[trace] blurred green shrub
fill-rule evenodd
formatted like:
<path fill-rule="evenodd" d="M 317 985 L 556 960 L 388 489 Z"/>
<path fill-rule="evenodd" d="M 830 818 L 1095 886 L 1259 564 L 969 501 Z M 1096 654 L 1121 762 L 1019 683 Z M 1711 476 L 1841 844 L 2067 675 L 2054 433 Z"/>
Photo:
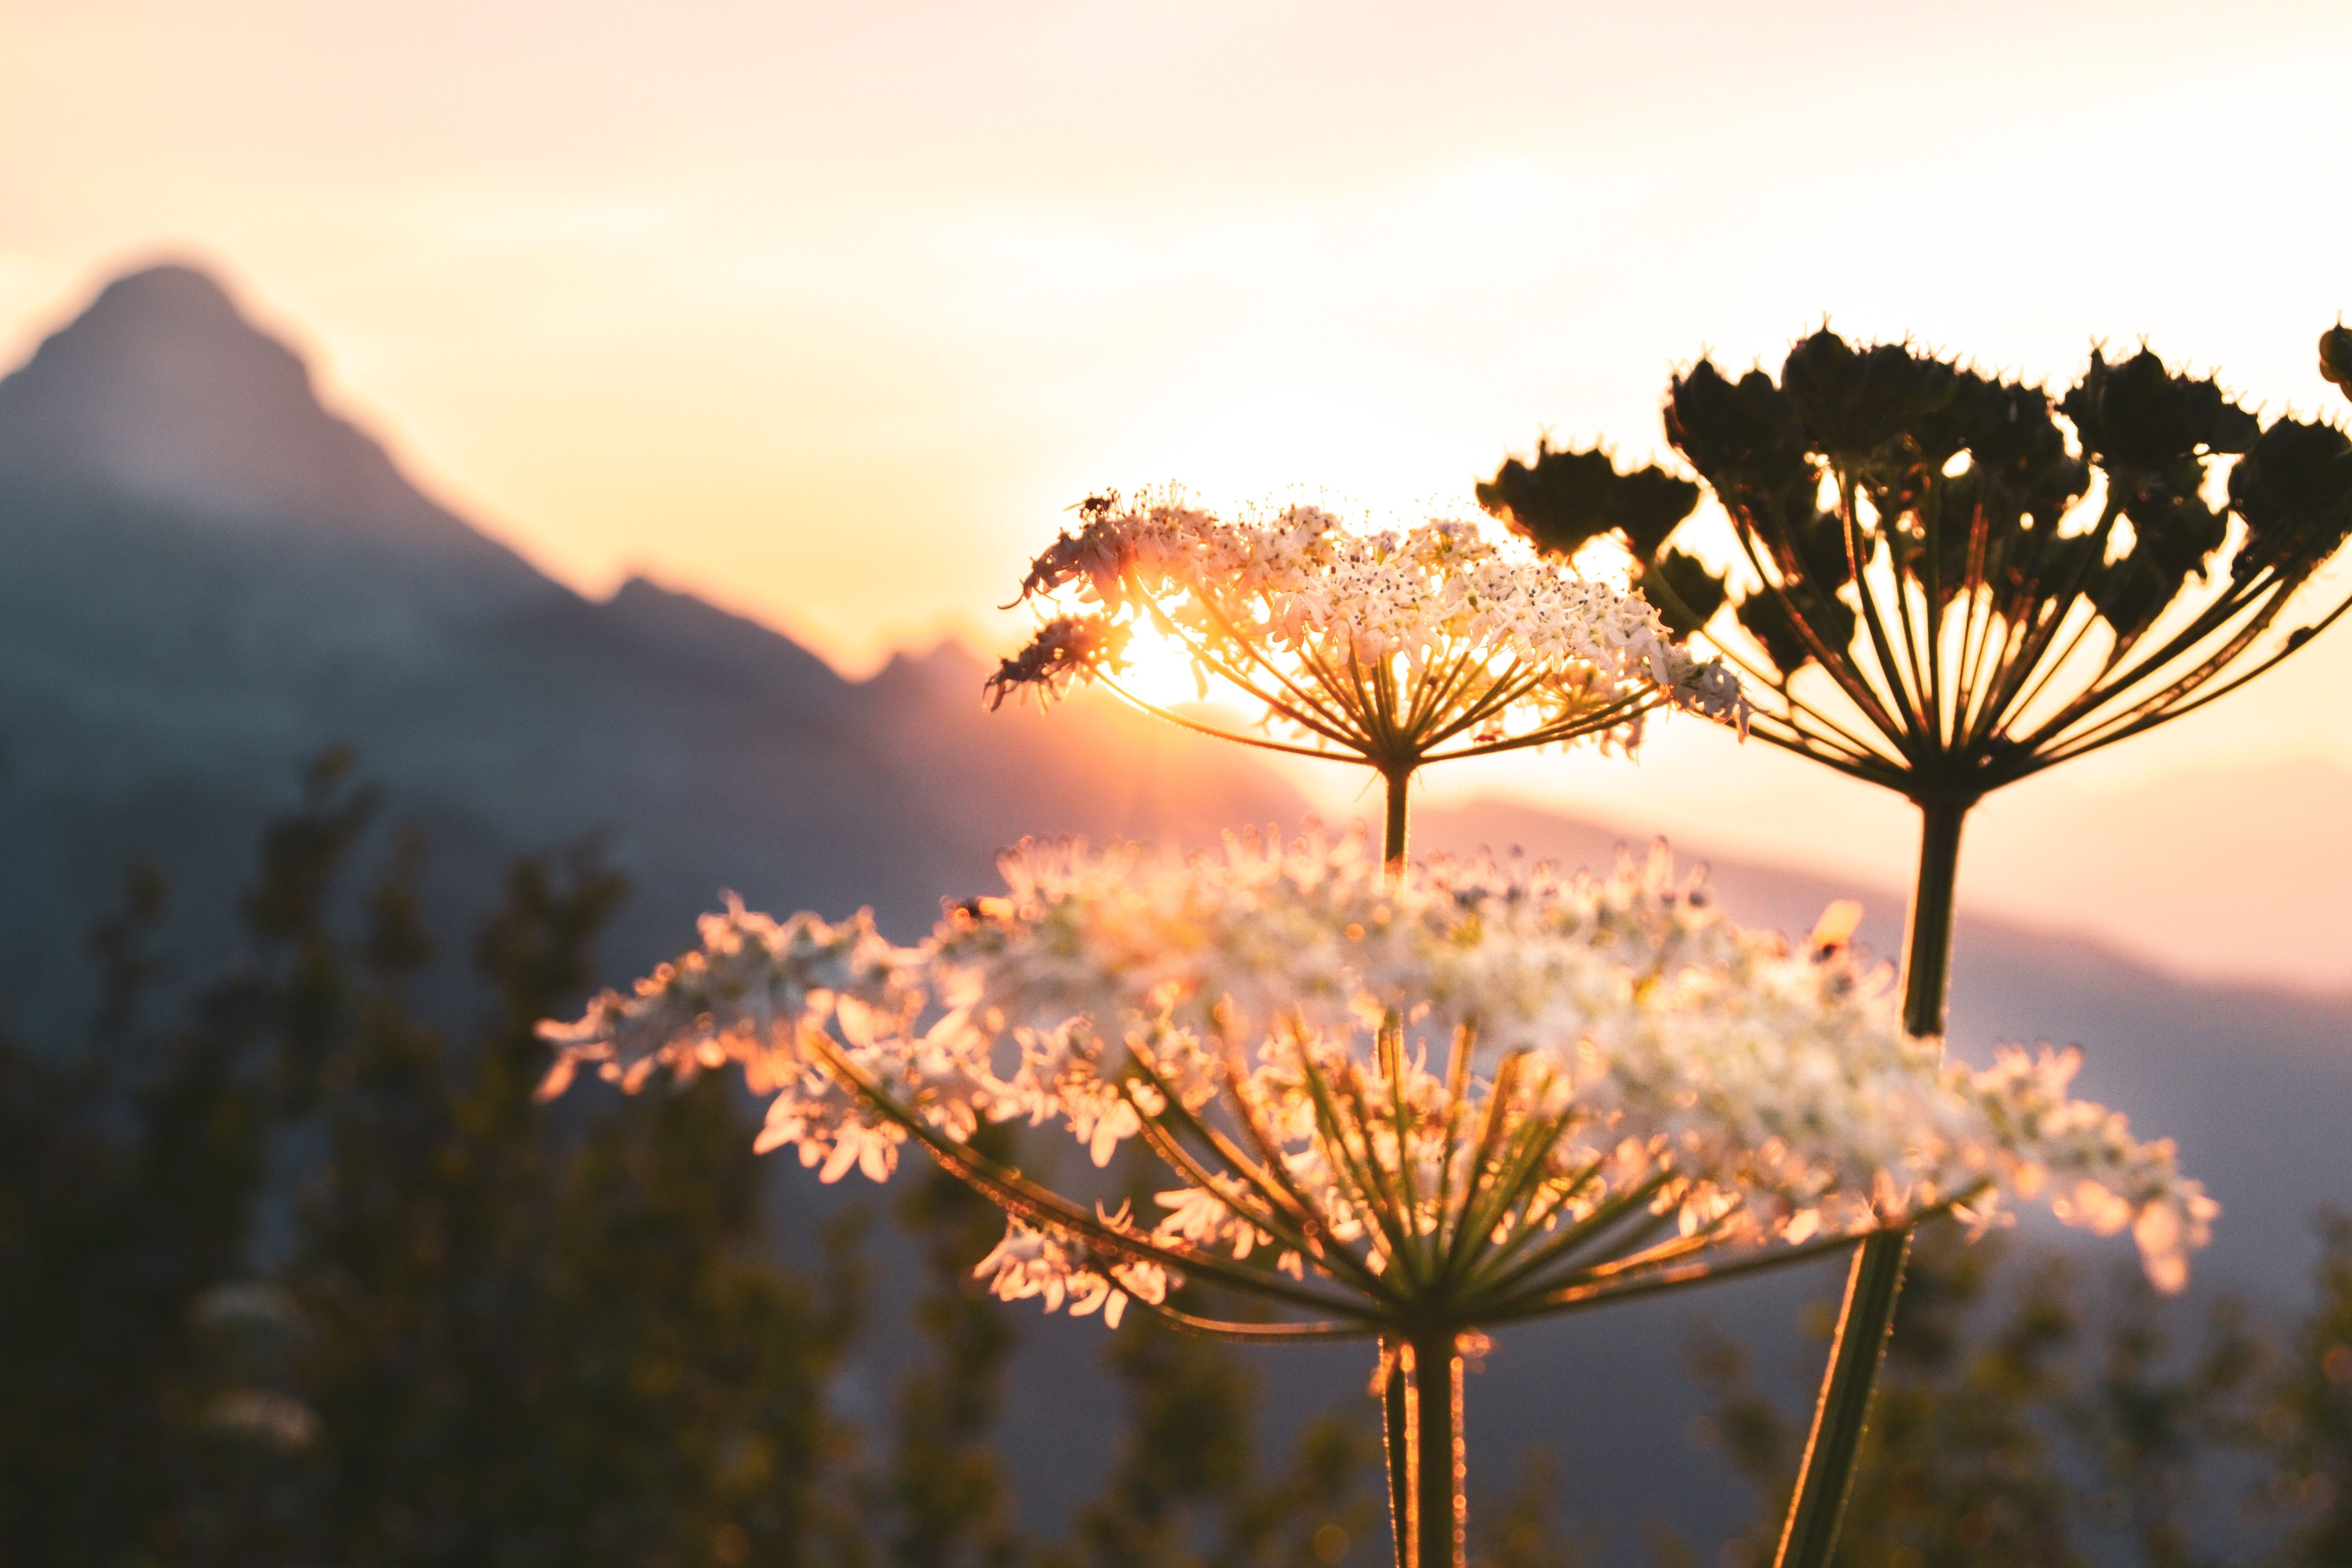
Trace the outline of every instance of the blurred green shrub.
<path fill-rule="evenodd" d="M 1223 1348 L 1144 1331 L 1107 1341 L 1132 1420 L 1106 1489 L 1060 1545 L 1019 1528 L 992 1437 L 1016 1328 L 968 1279 L 1002 1224 L 953 1182 L 919 1183 L 898 1215 L 926 1262 L 919 1363 L 869 1431 L 838 1415 L 828 1392 L 866 1318 L 861 1226 L 835 1225 L 814 1258 L 783 1259 L 751 1144 L 756 1110 L 715 1076 L 679 1092 L 533 1104 L 546 1058 L 533 1022 L 577 1006 L 592 986 L 593 942 L 626 889 L 589 847 L 529 857 L 506 868 L 500 901 L 474 937 L 463 1029 L 418 999 L 445 944 L 418 891 L 427 845 L 414 828 L 390 827 L 346 755 L 329 754 L 309 772 L 299 805 L 269 827 L 238 913 L 247 951 L 218 981 L 166 995 L 152 939 L 166 892 L 152 871 L 131 874 L 121 912 L 94 934 L 106 994 L 86 1047 L 40 1050 L 0 1043 L 0 1563 L 648 1565 L 1263 1564 L 1377 1559 L 1369 1443 L 1352 1423 L 1320 1424 L 1266 1480 L 1250 1449 L 1255 1384 Z"/>

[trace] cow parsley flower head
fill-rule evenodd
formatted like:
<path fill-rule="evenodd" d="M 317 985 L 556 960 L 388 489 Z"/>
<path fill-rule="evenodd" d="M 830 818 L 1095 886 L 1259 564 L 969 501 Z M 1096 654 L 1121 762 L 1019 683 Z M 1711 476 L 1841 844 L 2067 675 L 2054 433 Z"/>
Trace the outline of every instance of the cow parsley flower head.
<path fill-rule="evenodd" d="M 1990 1225 L 2011 1204 L 2038 1198 L 2070 1224 L 2135 1232 L 2156 1282 L 2175 1289 L 2214 1208 L 2175 1168 L 2169 1144 L 2136 1142 L 2118 1114 L 2071 1098 L 2072 1055 L 2010 1049 L 1978 1071 L 1900 1030 L 1885 980 L 1830 935 L 1803 950 L 1724 921 L 1698 882 L 1676 880 L 1663 853 L 1600 879 L 1441 858 L 1387 871 L 1362 836 L 1234 838 L 1223 855 L 1184 858 L 1135 846 L 1025 845 L 1004 860 L 1005 894 L 954 907 L 923 944 L 892 948 L 866 921 L 772 921 L 733 908 L 705 921 L 703 948 L 547 1034 L 562 1053 L 554 1088 L 583 1064 L 633 1088 L 659 1065 L 688 1074 L 734 1062 L 771 1101 L 761 1148 L 790 1146 L 825 1175 L 887 1176 L 910 1141 L 1008 1209 L 1011 1227 L 980 1271 L 998 1295 L 1118 1318 L 1135 1300 L 1195 1327 L 1248 1336 L 1386 1335 L 1434 1322 L 1455 1333 L 1780 1261 L 1942 1211 Z M 971 1145 L 981 1123 L 1013 1119 L 1064 1130 L 1100 1164 L 1139 1142 L 1168 1173 L 1152 1213 L 1109 1212 L 996 1163 Z M 1170 1298 L 1185 1282 L 1271 1298 L 1304 1320 L 1253 1325 L 1198 1317 Z"/>
<path fill-rule="evenodd" d="M 1180 717 L 1177 721 L 1258 745 L 1364 762 L 1398 779 L 1423 763 L 1591 736 L 1627 749 L 1637 743 L 1645 714 L 1671 705 L 1737 723 L 1746 713 L 1737 680 L 1719 661 L 1699 659 L 1672 638 L 1641 597 L 1583 578 L 1514 540 L 1496 540 L 1476 522 L 1442 520 L 1402 530 L 1356 531 L 1322 509 L 1298 505 L 1260 521 L 1227 521 L 1167 496 L 1125 504 L 1109 494 L 1085 502 L 1080 530 L 1065 533 L 1032 564 L 1021 597 L 1058 611 L 988 682 L 993 701 L 1024 690 L 1046 702 L 1081 681 L 1098 681 L 1148 708 L 1120 679 L 1129 633 L 1144 628 L 1178 643 L 1192 658 L 1205 691 L 1216 681 L 1263 710 L 1267 733 L 1237 734 Z"/>
<path fill-rule="evenodd" d="M 2095 349 L 2081 380 L 2060 397 L 1906 343 L 1850 344 L 1825 328 L 1792 346 L 1777 380 L 1760 368 L 1732 378 L 1704 359 L 1673 381 L 1665 432 L 1721 506 L 1737 552 L 1727 574 L 1672 545 L 1701 500 L 1701 487 L 1651 467 L 1619 474 L 1604 454 L 1539 447 L 1533 462 L 1509 460 L 1478 491 L 1480 502 L 1548 552 L 1570 554 L 1595 537 L 1616 536 L 1634 559 L 1636 583 L 1679 636 L 1702 636 L 1743 670 L 1765 739 L 1921 801 L 1959 803 L 2193 710 L 2278 662 L 2343 613 L 2346 598 L 2320 576 L 2352 535 L 2352 437 L 2333 425 L 2280 416 L 2266 426 L 2212 379 L 2173 369 L 2147 349 L 2112 363 Z M 2352 385 L 2352 335 L 2339 327 L 2320 340 L 2320 373 Z"/>

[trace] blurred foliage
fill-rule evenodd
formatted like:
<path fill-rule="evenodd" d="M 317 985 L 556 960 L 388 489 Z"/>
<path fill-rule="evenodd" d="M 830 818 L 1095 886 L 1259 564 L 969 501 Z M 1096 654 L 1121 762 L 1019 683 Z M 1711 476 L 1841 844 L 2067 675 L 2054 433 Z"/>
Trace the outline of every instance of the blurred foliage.
<path fill-rule="evenodd" d="M 1970 1245 L 1950 1223 L 1921 1228 L 1915 1244 L 1837 1554 L 1845 1568 L 2054 1568 L 2126 1563 L 2161 1568 L 2231 1563 L 2327 1568 L 2352 1561 L 2352 1220 L 2324 1216 L 2314 1301 L 2301 1320 L 2266 1323 L 2228 1295 L 2196 1303 L 2157 1298 L 2136 1272 L 2084 1282 L 2065 1256 L 1996 1235 Z M 1710 1329 L 1694 1345 L 1693 1371 L 1715 1398 L 1702 1435 L 1758 1488 L 1753 1522 L 1721 1551 L 1724 1563 L 1769 1563 L 1804 1438 L 1804 1412 L 1776 1399 L 1757 1377 L 1748 1349 Z M 1809 1327 L 1824 1342 L 1830 1329 L 1824 1302 Z"/>
<path fill-rule="evenodd" d="M 921 1239 L 929 1287 L 917 1307 L 918 1326 L 929 1352 L 926 1363 L 905 1379 L 898 1402 L 898 1438 L 879 1512 L 893 1522 L 892 1558 L 910 1568 L 995 1568 L 1022 1560 L 1022 1544 L 1009 1513 L 1008 1477 L 991 1442 L 1015 1341 L 1015 1321 L 994 1302 L 967 1288 L 973 1262 L 989 1252 L 1003 1228 L 1003 1212 L 972 1189 L 939 1169 L 916 1173 L 898 1205 L 901 1220 Z M 1007 1130 L 992 1127 L 982 1136 L 992 1157 L 1006 1157 Z"/>
<path fill-rule="evenodd" d="M 1525 1454 L 1510 1489 L 1489 1510 L 1472 1513 L 1469 1568 L 1591 1568 L 1600 1544 L 1580 1530 L 1562 1512 L 1556 1466 L 1549 1452 L 1537 1448 Z"/>
<path fill-rule="evenodd" d="M 2256 1419 L 2260 1444 L 2275 1458 L 2267 1474 L 2265 1500 L 2286 1518 L 2290 1528 L 2285 1561 L 2302 1568 L 2352 1563 L 2352 1216 L 2331 1215 L 2322 1224 L 2326 1247 L 2315 1270 L 2315 1305 L 2287 1342 L 2287 1357 L 2270 1381 Z"/>
<path fill-rule="evenodd" d="M 428 847 L 414 829 L 383 827 L 380 800 L 338 753 L 310 770 L 299 805 L 268 828 L 239 910 L 246 952 L 212 984 L 167 997 L 152 940 L 167 890 L 142 868 L 92 942 L 106 993 L 86 1048 L 0 1050 L 0 1564 L 825 1564 L 947 1568 L 1123 1562 L 1251 1565 L 1376 1560 L 1367 1422 L 1318 1424 L 1266 1477 L 1255 1458 L 1255 1382 L 1223 1347 L 1134 1328 L 1104 1340 L 1130 1420 L 1109 1481 L 1060 1543 L 1022 1527 L 993 1436 L 1020 1320 L 974 1289 L 969 1270 L 996 1240 L 1003 1216 L 947 1178 L 917 1179 L 896 1215 L 929 1281 L 913 1310 L 922 1352 L 889 1411 L 863 1426 L 841 1413 L 836 1383 L 870 1335 L 866 1215 L 852 1211 L 807 1258 L 788 1258 L 752 1142 L 757 1108 L 717 1076 L 678 1091 L 532 1100 L 546 1058 L 534 1021 L 577 1007 L 592 984 L 593 942 L 626 889 L 589 847 L 520 860 L 471 945 L 472 1022 L 454 1029 L 416 998 L 445 949 L 417 890 Z"/>
<path fill-rule="evenodd" d="M 1147 1312 L 1131 1312 L 1110 1340 L 1108 1363 L 1126 1397 L 1130 1422 L 1100 1495 L 1076 1516 L 1069 1542 L 1048 1555 L 1048 1568 L 1272 1568 L 1275 1564 L 1384 1561 L 1390 1552 L 1382 1490 L 1370 1484 L 1381 1473 L 1382 1458 L 1370 1423 L 1331 1415 L 1307 1424 L 1284 1465 L 1264 1465 L 1255 1442 L 1256 1378 L 1221 1342 L 1177 1332 Z M 1166 1172 L 1138 1144 L 1129 1146 L 1118 1167 L 1129 1204 L 1149 1205 Z M 1204 1305 L 1180 1290 L 1175 1304 L 1200 1312 Z"/>

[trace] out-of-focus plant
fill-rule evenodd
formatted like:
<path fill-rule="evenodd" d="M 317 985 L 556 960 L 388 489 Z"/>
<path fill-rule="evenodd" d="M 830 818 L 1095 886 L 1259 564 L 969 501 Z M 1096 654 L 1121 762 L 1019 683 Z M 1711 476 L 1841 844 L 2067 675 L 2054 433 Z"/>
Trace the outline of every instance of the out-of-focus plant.
<path fill-rule="evenodd" d="M 1887 1350 L 1887 1364 L 1842 1540 L 1840 1562 L 1877 1563 L 1913 1561 L 1940 1568 L 1990 1562 L 2084 1568 L 2068 1474 L 2058 1459 L 2083 1324 L 2071 1275 L 2057 1258 L 2037 1258 L 2021 1268 L 2005 1235 L 1972 1247 L 1950 1226 L 1923 1226 Z M 1802 1427 L 1753 1377 L 1748 1347 L 1710 1328 L 1696 1345 L 1692 1369 L 1716 1399 L 1702 1431 L 1710 1444 L 1758 1487 L 1760 1503 L 1750 1528 L 1728 1542 L 1722 1560 L 1749 1565 L 1770 1562 L 1796 1476 Z"/>
<path fill-rule="evenodd" d="M 2128 1274 L 2091 1281 L 2059 1247 L 2002 1237 L 1972 1247 L 1948 1226 L 1920 1230 L 1888 1348 L 1886 1368 L 1837 1552 L 1842 1563 L 1916 1562 L 1926 1568 L 1966 1568 L 1984 1563 L 2069 1565 L 2127 1562 L 2163 1568 L 2225 1562 L 2315 1567 L 2346 1562 L 2347 1510 L 2339 1495 L 2352 1463 L 2352 1227 L 2324 1215 L 2314 1302 L 2284 1321 L 2231 1295 L 2158 1300 Z M 1693 1369 L 1716 1395 L 1704 1436 L 1759 1489 L 1752 1526 L 1723 1545 L 1725 1563 L 1768 1563 L 1780 1533 L 1804 1426 L 1753 1377 L 1748 1346 L 1707 1330 L 1696 1348 Z"/>
<path fill-rule="evenodd" d="M 1463 1557 L 1462 1360 L 1485 1329 L 1793 1261 L 1948 1211 L 1987 1224 L 2011 1199 L 2041 1194 L 2071 1224 L 2134 1231 L 2153 1278 L 2176 1286 L 2212 1205 L 2174 1170 L 2170 1145 L 2136 1143 L 2117 1115 L 2069 1098 L 2072 1057 L 2011 1050 L 1983 1072 L 1950 1065 L 1901 1029 L 1892 996 L 1839 941 L 1801 950 L 1733 928 L 1658 858 L 1601 880 L 1445 862 L 1386 862 L 1359 836 L 1234 842 L 1222 858 L 1029 846 L 1005 858 L 1006 894 L 954 908 L 922 945 L 895 948 L 861 918 L 773 921 L 737 908 L 705 919 L 702 948 L 546 1034 L 562 1053 L 546 1090 L 559 1093 L 581 1068 L 633 1089 L 665 1068 L 687 1078 L 732 1063 L 771 1104 L 760 1147 L 791 1146 L 825 1175 L 887 1176 L 909 1142 L 1008 1212 L 1008 1230 L 980 1270 L 996 1294 L 1118 1321 L 1133 1301 L 1192 1331 L 1243 1340 L 1377 1339 L 1407 1417 L 1390 1454 L 1402 1557 L 1418 1568 L 1460 1568 Z M 1138 1139 L 1173 1178 L 1155 1217 L 1082 1201 L 1006 1165 L 975 1142 L 986 1125 L 1014 1120 L 1059 1123 L 1101 1163 Z M 1274 1318 L 1209 1317 L 1171 1300 L 1181 1283 L 1256 1299 Z"/>
<path fill-rule="evenodd" d="M 157 981 L 168 968 L 154 945 L 166 888 L 152 867 L 131 874 L 121 913 L 102 923 L 94 942 L 105 983 L 94 1049 L 77 1055 L 0 1040 L 0 1535 L 15 1558 L 70 1566 L 143 1560 L 226 1560 L 235 1545 L 253 1557 L 291 1554 L 301 1510 L 284 1506 L 281 1468 L 304 1438 L 303 1406 L 220 1353 L 222 1284 L 250 1281 L 254 1209 L 268 1175 L 270 1137 L 313 1069 L 343 988 L 322 931 L 327 890 L 372 806 L 348 787 L 349 757 L 330 752 L 307 772 L 301 806 L 271 825 L 241 907 L 249 956 L 232 974 L 203 990 L 170 1028 L 152 1026 Z"/>
<path fill-rule="evenodd" d="M 992 700 L 1024 690 L 1045 703 L 1081 681 L 1098 682 L 1137 706 L 1186 728 L 1271 750 L 1370 765 L 1386 782 L 1386 858 L 1404 855 L 1409 782 L 1422 765 L 1588 738 L 1630 749 L 1639 742 L 1644 715 L 1670 704 L 1734 721 L 1743 711 L 1737 681 L 1718 660 L 1694 659 L 1641 599 L 1583 578 L 1473 521 L 1439 520 L 1402 531 L 1355 531 L 1321 509 L 1297 506 L 1260 521 L 1228 522 L 1168 496 L 1127 506 L 1112 493 L 1082 503 L 1082 524 L 1035 559 L 1021 596 L 1058 611 L 988 682 Z M 1191 659 L 1202 698 L 1220 689 L 1258 710 L 1255 730 L 1235 731 L 1151 702 L 1121 679 L 1130 641 L 1139 632 L 1168 639 Z"/>
<path fill-rule="evenodd" d="M 2313 1269 L 2315 1299 L 2308 1315 L 2285 1340 L 2287 1354 L 2267 1377 L 2256 1439 L 2271 1462 L 2265 1501 L 2286 1524 L 2288 1532 L 2283 1561 L 2292 1568 L 2315 1568 L 2352 1561 L 2352 1217 L 2337 1213 L 2322 1216 L 2322 1249 Z"/>
<path fill-rule="evenodd" d="M 299 806 L 270 823 L 243 908 L 247 953 L 203 989 L 156 940 L 166 885 L 142 868 L 93 941 L 104 982 L 92 1039 L 0 1040 L 0 1562 L 61 1565 L 380 1562 L 716 1563 L 722 1568 L 1075 1568 L 1079 1562 L 1136 1562 L 1126 1542 L 1165 1540 L 1165 1560 L 1239 1567 L 1338 1560 L 1370 1510 L 1354 1423 L 1318 1424 L 1285 1452 L 1250 1448 L 1259 1391 L 1225 1344 L 1123 1335 L 1115 1347 L 1130 1415 L 1118 1471 L 1082 1515 L 1102 1551 L 1076 1559 L 1017 1524 L 995 1445 L 998 1388 L 1021 1326 L 973 1289 L 970 1271 L 1002 1232 L 1000 1211 L 943 1172 L 912 1188 L 897 1218 L 933 1270 L 914 1316 L 930 1350 L 903 1378 L 894 1415 L 852 1414 L 857 1362 L 878 1350 L 861 1258 L 876 1216 L 845 1212 L 824 1226 L 823 1264 L 803 1273 L 783 1260 L 743 1098 L 713 1077 L 677 1095 L 586 1096 L 552 1117 L 530 1100 L 547 1065 L 536 1022 L 586 994 L 597 937 L 623 887 L 590 853 L 520 858 L 474 944 L 476 985 L 436 993 L 451 936 L 424 883 L 422 837 L 380 832 L 377 796 L 333 753 L 310 771 Z M 1226 1458 L 1203 1468 L 1194 1437 L 1214 1424 Z M 229 889 L 178 892 L 197 909 L 239 904 Z M 290 1221 L 257 1258 L 255 1217 Z M 461 999 L 480 1027 L 444 1027 Z"/>
<path fill-rule="evenodd" d="M 2095 351 L 2084 378 L 2062 398 L 1899 343 L 1853 348 L 1825 328 L 1795 346 L 1776 380 L 1759 368 L 1732 381 L 1705 359 L 1674 382 L 1665 410 L 1667 435 L 1727 512 L 1737 555 L 1725 572 L 1672 542 L 1700 500 L 1700 487 L 1652 468 L 1621 474 L 1604 453 L 1538 447 L 1533 462 L 1507 461 L 1478 499 L 1549 553 L 1566 556 L 1607 535 L 1633 553 L 1638 584 L 1675 635 L 1704 637 L 1742 672 L 1757 736 L 1916 802 L 1924 825 L 1905 957 L 1904 1026 L 1916 1037 L 1943 1035 L 1957 864 L 1966 815 L 1990 791 L 2204 707 L 2271 668 L 2341 615 L 2347 601 L 2315 581 L 2352 531 L 2352 441 L 2332 425 L 2282 416 L 2265 426 L 2211 380 L 2176 373 L 2146 349 L 2115 364 Z M 1780 1560 L 1796 1568 L 1827 1563 L 1902 1272 L 1906 1240 L 1897 1230 L 1860 1247 Z M 2352 333 L 2338 326 L 2321 342 L 2323 374 L 2352 390 Z M 2213 494 L 2216 470 L 2230 458 L 2225 494 Z"/>
<path fill-rule="evenodd" d="M 1522 1456 L 1518 1472 L 1497 1505 L 1482 1516 L 1482 1528 L 1473 1541 L 1471 1563 L 1487 1568 L 1589 1568 L 1604 1542 L 1583 1531 L 1560 1506 L 1560 1486 L 1550 1453 L 1542 1447 L 1532 1447 Z"/>
<path fill-rule="evenodd" d="M 1179 1329 L 1146 1312 L 1129 1319 L 1111 1341 L 1106 1357 L 1121 1387 L 1131 1418 L 1097 1500 L 1076 1515 L 1066 1549 L 1043 1557 L 1043 1568 L 1282 1568 L 1348 1561 L 1355 1541 L 1370 1538 L 1384 1487 L 1368 1487 L 1375 1447 L 1351 1412 L 1328 1412 L 1302 1431 L 1286 1462 L 1258 1447 L 1250 1416 L 1258 1389 L 1256 1369 L 1225 1344 Z M 1123 1201 L 1150 1206 L 1162 1170 L 1140 1140 L 1130 1142 L 1114 1169 Z M 948 1174 L 936 1170 L 924 1178 L 955 1189 L 997 1222 L 987 1239 L 1002 1229 L 1002 1211 Z"/>

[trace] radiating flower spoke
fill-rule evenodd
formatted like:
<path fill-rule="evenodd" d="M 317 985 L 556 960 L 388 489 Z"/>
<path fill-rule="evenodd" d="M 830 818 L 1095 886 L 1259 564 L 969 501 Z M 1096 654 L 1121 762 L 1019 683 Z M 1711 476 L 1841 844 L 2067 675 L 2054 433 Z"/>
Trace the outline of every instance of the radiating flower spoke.
<path fill-rule="evenodd" d="M 1031 646 L 1005 661 L 987 684 L 992 702 L 1024 690 L 1046 702 L 1087 679 L 1192 731 L 1286 752 L 1356 762 L 1381 770 L 1394 793 L 1423 764 L 1590 738 L 1630 751 L 1651 710 L 1675 706 L 1738 724 L 1746 715 L 1737 679 L 1719 661 L 1700 660 L 1674 641 L 1642 598 L 1586 580 L 1477 523 L 1444 519 L 1402 531 L 1358 531 L 1319 509 L 1297 506 L 1256 521 L 1223 521 L 1171 496 L 1125 506 L 1115 494 L 1089 500 L 1078 531 L 1064 533 L 1032 566 L 1021 595 L 1049 611 Z M 1147 700 L 1121 676 L 1131 637 L 1143 630 L 1174 644 L 1210 684 L 1254 707 L 1262 735 Z"/>
<path fill-rule="evenodd" d="M 998 1293 L 1108 1317 L 1188 1287 L 1255 1296 L 1345 1332 L 1475 1325 L 1695 1279 L 1960 1204 L 1989 1224 L 2005 1200 L 2041 1192 L 2070 1223 L 2134 1231 L 2159 1283 L 2174 1285 L 2212 1209 L 2160 1144 L 2136 1143 L 2117 1116 L 2070 1098 L 2071 1058 L 2008 1051 L 1983 1072 L 1942 1063 L 1935 1043 L 1905 1037 L 1884 984 L 1836 942 L 1801 950 L 1732 927 L 1659 856 L 1601 879 L 1446 860 L 1388 868 L 1360 836 L 1234 841 L 1221 858 L 1033 844 L 1005 859 L 1006 893 L 958 907 L 919 947 L 892 948 L 865 921 L 768 921 L 735 909 L 705 923 L 705 947 L 550 1034 L 564 1061 L 634 1086 L 659 1066 L 691 1074 L 733 1060 L 772 1100 L 765 1143 L 793 1144 L 824 1174 L 887 1175 L 909 1140 L 1007 1210 L 1012 1226 L 986 1272 Z M 972 1146 L 980 1124 L 1059 1121 L 1099 1164 L 1132 1140 L 1175 1177 L 1154 1218 L 1106 1210 L 1035 1182 Z M 1181 1306 L 1200 1326 L 1233 1322 Z"/>

